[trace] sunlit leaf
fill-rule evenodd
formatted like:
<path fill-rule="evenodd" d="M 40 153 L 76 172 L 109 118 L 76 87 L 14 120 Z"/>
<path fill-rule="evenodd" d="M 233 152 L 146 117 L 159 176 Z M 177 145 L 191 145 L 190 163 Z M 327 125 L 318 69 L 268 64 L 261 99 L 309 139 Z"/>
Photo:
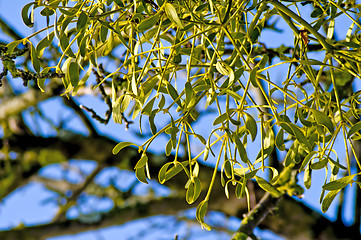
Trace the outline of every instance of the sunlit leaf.
<path fill-rule="evenodd" d="M 184 27 L 180 19 L 179 18 L 177 11 L 172 4 L 167 2 L 166 4 L 165 2 L 165 11 L 169 19 L 177 26 L 182 29 Z"/>
<path fill-rule="evenodd" d="M 322 187 L 325 190 L 333 191 L 335 190 L 339 190 L 345 187 L 352 182 L 353 178 L 357 175 L 355 173 L 354 175 L 350 175 L 336 180 L 330 182 L 326 184 Z"/>
<path fill-rule="evenodd" d="M 126 147 L 133 145 L 137 146 L 137 145 L 131 142 L 121 142 L 119 143 L 113 148 L 112 153 L 115 155 L 119 153 L 119 151 Z"/>
<path fill-rule="evenodd" d="M 334 190 L 336 191 L 331 191 L 327 194 L 323 200 L 321 209 L 324 214 L 326 212 L 333 201 L 335 197 L 336 197 L 340 190 Z"/>
<path fill-rule="evenodd" d="M 269 183 L 269 182 L 262 178 L 257 176 L 255 176 L 257 182 L 260 187 L 267 192 L 271 193 L 272 195 L 276 197 L 280 197 L 282 194 L 281 192 L 276 189 L 278 188 L 276 188 Z"/>
<path fill-rule="evenodd" d="M 29 27 L 33 27 L 34 26 L 33 11 L 33 9 L 29 14 L 29 9 L 33 6 L 35 2 L 32 2 L 27 4 L 23 7 L 22 12 L 22 18 L 25 25 Z"/>

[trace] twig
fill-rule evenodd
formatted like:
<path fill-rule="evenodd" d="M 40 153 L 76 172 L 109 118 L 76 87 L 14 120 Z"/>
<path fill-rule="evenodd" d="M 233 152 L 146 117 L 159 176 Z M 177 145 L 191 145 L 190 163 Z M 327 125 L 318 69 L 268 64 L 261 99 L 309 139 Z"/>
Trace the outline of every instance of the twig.
<path fill-rule="evenodd" d="M 81 110 L 84 109 L 82 105 L 78 105 L 74 100 L 73 98 L 69 97 L 63 97 L 63 100 L 65 104 L 66 105 L 74 110 L 75 112 L 81 119 L 83 121 L 89 132 L 92 136 L 98 136 L 97 130 L 96 129 L 90 120 L 87 116 L 87 115 Z"/>

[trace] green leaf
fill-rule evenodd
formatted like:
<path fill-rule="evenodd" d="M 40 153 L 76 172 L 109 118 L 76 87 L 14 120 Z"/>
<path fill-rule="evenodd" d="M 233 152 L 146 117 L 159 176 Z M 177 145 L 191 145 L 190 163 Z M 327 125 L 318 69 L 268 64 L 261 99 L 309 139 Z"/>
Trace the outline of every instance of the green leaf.
<path fill-rule="evenodd" d="M 190 181 L 190 183 L 187 189 L 186 194 L 186 200 L 188 204 L 191 204 L 197 200 L 201 192 L 201 183 L 199 179 L 200 178 L 195 177 L 194 179 L 193 177 L 193 181 Z"/>
<path fill-rule="evenodd" d="M 114 0 L 114 1 L 116 4 L 117 5 L 122 8 L 124 8 L 124 4 L 123 4 L 122 0 Z"/>
<path fill-rule="evenodd" d="M 171 3 L 165 3 L 165 11 L 169 19 L 176 25 L 180 28 L 183 29 L 184 27 L 181 21 L 178 16 L 176 9 L 174 7 Z"/>
<path fill-rule="evenodd" d="M 103 57 L 109 55 L 114 48 L 114 37 L 113 32 L 110 32 L 108 39 L 107 38 L 105 46 L 102 53 L 102 55 Z"/>
<path fill-rule="evenodd" d="M 232 166 L 229 160 L 226 160 L 223 165 L 224 169 L 224 172 L 227 177 L 227 178 L 231 178 L 232 176 Z"/>
<path fill-rule="evenodd" d="M 290 122 L 283 122 L 279 124 L 284 130 L 295 137 L 298 141 L 300 143 L 307 149 L 312 152 L 312 148 L 309 142 L 301 130 L 298 126 Z"/>
<path fill-rule="evenodd" d="M 223 75 L 230 75 L 230 72 L 233 71 L 231 67 L 227 64 L 224 62 L 218 62 L 217 61 L 216 66 L 217 71 Z"/>
<path fill-rule="evenodd" d="M 150 116 L 151 113 L 153 109 L 153 107 L 156 97 L 153 97 L 145 106 L 142 110 L 142 114 L 144 114 Z"/>
<path fill-rule="evenodd" d="M 146 175 L 144 167 L 143 168 L 139 168 L 135 169 L 136 176 L 139 181 L 144 183 L 148 184 Z"/>
<path fill-rule="evenodd" d="M 53 41 L 54 37 L 54 32 L 51 32 L 50 34 L 41 40 L 38 44 L 36 48 L 36 52 L 38 53 L 38 58 L 41 58 L 43 55 L 44 49 L 50 46 Z"/>
<path fill-rule="evenodd" d="M 326 114 L 315 109 L 310 109 L 314 117 L 317 124 L 325 126 L 329 131 L 332 135 L 334 131 L 334 126 L 331 120 Z"/>
<path fill-rule="evenodd" d="M 160 170 L 158 174 L 158 178 L 160 183 L 163 184 L 164 184 L 164 183 L 166 180 L 166 175 L 168 168 L 172 163 L 173 162 L 169 162 L 165 164 L 164 164 Z"/>
<path fill-rule="evenodd" d="M 153 135 L 157 133 L 157 128 L 154 122 L 154 119 L 156 115 L 157 111 L 156 108 L 155 111 L 154 109 L 149 117 L 149 122 L 151 129 L 151 131 Z"/>
<path fill-rule="evenodd" d="M 240 140 L 238 136 L 238 135 L 235 134 L 233 139 L 234 139 L 235 144 L 240 155 L 241 159 L 244 163 L 249 163 L 249 161 L 245 148 L 243 144 Z"/>
<path fill-rule="evenodd" d="M 280 197 L 282 194 L 281 192 L 277 190 L 277 189 L 264 179 L 260 177 L 256 176 L 255 177 L 257 182 L 260 187 L 267 192 L 271 193 L 272 195 L 276 197 Z"/>
<path fill-rule="evenodd" d="M 251 71 L 249 77 L 250 80 L 253 86 L 256 88 L 258 87 L 257 76 L 256 77 L 258 68 L 256 67 L 254 67 Z"/>
<path fill-rule="evenodd" d="M 113 148 L 112 153 L 115 155 L 119 153 L 119 151 L 126 147 L 133 145 L 137 146 L 139 146 L 131 142 L 121 142 L 119 143 Z"/>
<path fill-rule="evenodd" d="M 132 98 L 130 95 L 126 94 L 121 96 L 120 112 L 123 113 L 125 112 L 129 105 Z"/>
<path fill-rule="evenodd" d="M 355 175 L 351 175 L 335 180 L 330 182 L 326 184 L 322 187 L 325 190 L 332 191 L 339 190 L 345 187 L 352 182 L 353 178 L 358 174 L 353 174 Z"/>
<path fill-rule="evenodd" d="M 90 35 L 88 34 L 86 34 L 81 40 L 79 48 L 80 54 L 83 58 L 84 57 L 87 55 L 88 51 L 88 47 Z"/>
<path fill-rule="evenodd" d="M 39 13 L 43 16 L 47 16 L 48 17 L 54 14 L 56 12 L 54 10 L 46 7 Z"/>
<path fill-rule="evenodd" d="M 101 21 L 99 22 L 103 25 L 101 25 L 100 30 L 100 38 L 101 42 L 103 42 L 104 43 L 107 39 L 108 33 L 108 29 L 109 31 L 108 27 L 102 24 L 103 22 Z"/>
<path fill-rule="evenodd" d="M 41 66 L 40 65 L 40 61 L 38 57 L 38 54 L 36 50 L 32 44 L 31 45 L 30 53 L 31 57 L 31 61 L 35 71 L 39 73 L 40 71 Z"/>
<path fill-rule="evenodd" d="M 7 53 L 10 54 L 12 54 L 15 49 L 19 44 L 23 42 L 23 40 L 20 40 L 12 42 L 7 45 L 6 44 L 7 49 Z"/>
<path fill-rule="evenodd" d="M 76 27 L 76 29 L 78 32 L 82 30 L 85 26 L 88 20 L 88 14 L 86 12 L 82 11 L 79 16 Z"/>
<path fill-rule="evenodd" d="M 303 170 L 310 161 L 313 156 L 318 152 L 315 151 L 311 151 L 311 152 L 307 154 L 307 155 L 304 159 L 301 165 L 300 170 L 301 171 Z"/>
<path fill-rule="evenodd" d="M 181 107 L 181 104 L 178 93 L 174 87 L 173 86 L 173 85 L 168 82 L 167 83 L 167 88 L 168 92 L 172 99 L 176 102 L 179 107 Z"/>
<path fill-rule="evenodd" d="M 279 129 L 281 130 L 277 133 L 276 137 L 275 142 L 276 147 L 281 151 L 285 151 L 284 136 L 284 131 L 283 129 Z"/>
<path fill-rule="evenodd" d="M 75 87 L 78 85 L 79 79 L 79 67 L 78 63 L 74 62 L 71 62 L 69 66 L 69 70 L 67 74 L 69 74 L 69 78 L 72 86 Z"/>
<path fill-rule="evenodd" d="M 207 231 L 211 230 L 209 226 L 205 223 L 204 222 L 204 218 L 207 211 L 208 205 L 208 200 L 204 200 L 197 206 L 196 213 L 196 219 L 201 223 L 202 227 L 202 228 L 204 227 Z"/>
<path fill-rule="evenodd" d="M 315 170 L 319 170 L 325 168 L 328 162 L 328 159 L 326 158 L 321 159 L 320 161 L 312 163 L 311 166 L 312 169 Z"/>
<path fill-rule="evenodd" d="M 213 125 L 216 125 L 221 123 L 226 120 L 227 120 L 228 116 L 227 113 L 223 113 L 214 120 Z"/>
<path fill-rule="evenodd" d="M 304 184 L 307 189 L 309 189 L 311 186 L 312 169 L 311 169 L 310 165 L 308 165 L 305 170 L 304 177 Z"/>
<path fill-rule="evenodd" d="M 250 114 L 246 113 L 246 127 L 247 131 L 249 131 L 251 135 L 252 141 L 254 141 L 256 137 L 257 133 L 257 125 L 255 120 Z"/>
<path fill-rule="evenodd" d="M 62 51 L 65 52 L 66 55 L 70 57 L 75 58 L 75 56 L 70 47 L 69 46 L 69 38 L 64 34 L 63 33 L 60 37 L 60 46 Z"/>
<path fill-rule="evenodd" d="M 160 15 L 161 14 L 154 14 L 154 15 L 141 21 L 138 26 L 138 30 L 143 32 L 144 31 L 145 31 L 151 28 L 156 25 L 157 21 L 158 22 Z"/>
<path fill-rule="evenodd" d="M 190 83 L 188 82 L 186 82 L 185 87 L 185 93 L 186 97 L 185 99 L 186 105 L 188 108 L 188 104 L 193 102 L 194 104 L 194 95 L 195 95 L 192 87 Z"/>
<path fill-rule="evenodd" d="M 189 162 L 187 161 L 183 161 L 185 162 L 178 162 L 171 168 L 166 172 L 166 176 L 165 181 L 167 181 L 175 176 L 183 170 L 187 166 Z"/>
<path fill-rule="evenodd" d="M 331 204 L 336 196 L 339 192 L 341 190 L 337 190 L 335 191 L 331 191 L 327 194 L 323 200 L 321 209 L 323 213 L 327 212 L 328 209 Z"/>
<path fill-rule="evenodd" d="M 350 137 L 361 129 L 361 121 L 359 121 L 359 122 L 353 125 L 350 129 L 347 134 L 347 138 L 351 138 Z"/>
<path fill-rule="evenodd" d="M 33 27 L 34 23 L 33 15 L 33 11 L 32 10 L 29 14 L 29 10 L 35 2 L 31 2 L 33 3 L 29 3 L 24 6 L 22 10 L 22 13 L 21 13 L 24 24 L 29 27 Z"/>
<path fill-rule="evenodd" d="M 136 169 L 141 168 L 145 166 L 147 164 L 148 160 L 148 159 L 147 155 L 143 154 L 140 159 L 137 163 L 135 167 L 133 168 Z"/>

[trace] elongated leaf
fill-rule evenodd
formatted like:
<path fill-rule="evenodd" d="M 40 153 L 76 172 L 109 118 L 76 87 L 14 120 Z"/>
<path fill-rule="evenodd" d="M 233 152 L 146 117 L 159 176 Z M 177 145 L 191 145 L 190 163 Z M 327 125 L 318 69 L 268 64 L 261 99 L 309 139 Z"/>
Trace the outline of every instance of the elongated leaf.
<path fill-rule="evenodd" d="M 139 146 L 131 142 L 121 142 L 119 143 L 113 148 L 112 153 L 115 155 L 119 153 L 119 151 L 126 147 L 133 145 L 137 146 Z"/>
<path fill-rule="evenodd" d="M 310 165 L 308 165 L 305 170 L 304 177 L 304 184 L 307 189 L 309 189 L 311 186 L 312 168 L 311 170 Z"/>
<path fill-rule="evenodd" d="M 184 27 L 178 15 L 176 10 L 172 4 L 170 3 L 165 3 L 165 11 L 169 19 L 180 28 L 183 29 Z"/>
<path fill-rule="evenodd" d="M 282 194 L 281 192 L 277 190 L 277 189 L 264 179 L 260 177 L 256 176 L 255 177 L 257 182 L 260 187 L 267 192 L 271 193 L 272 195 L 276 197 L 280 197 Z"/>
<path fill-rule="evenodd" d="M 227 113 L 225 113 L 219 116 L 214 120 L 213 125 L 216 125 L 221 123 L 226 120 L 227 120 L 228 116 Z"/>
<path fill-rule="evenodd" d="M 165 164 L 164 164 L 160 170 L 158 174 L 158 178 L 160 183 L 163 184 L 166 180 L 166 173 L 169 167 L 172 163 L 170 162 Z"/>
<path fill-rule="evenodd" d="M 327 212 L 328 209 L 331 204 L 336 196 L 338 194 L 340 190 L 334 190 L 336 191 L 331 191 L 327 194 L 323 200 L 321 209 L 323 213 Z"/>
<path fill-rule="evenodd" d="M 300 143 L 307 149 L 312 152 L 312 148 L 309 142 L 299 127 L 292 123 L 288 122 L 283 122 L 279 124 L 284 130 L 295 137 L 298 141 Z"/>
<path fill-rule="evenodd" d="M 50 34 L 41 40 L 38 44 L 36 48 L 36 52 L 38 53 L 38 57 L 41 58 L 43 54 L 45 48 L 49 47 L 53 41 L 54 37 L 54 32 L 51 32 Z"/>
<path fill-rule="evenodd" d="M 10 43 L 6 46 L 7 48 L 7 52 L 8 54 L 12 54 L 15 49 L 19 44 L 23 42 L 23 40 L 17 40 L 19 41 L 15 41 Z"/>
<path fill-rule="evenodd" d="M 285 151 L 284 137 L 284 133 L 283 129 L 279 129 L 281 130 L 277 133 L 275 141 L 275 144 L 278 149 L 282 151 Z"/>
<path fill-rule="evenodd" d="M 317 123 L 317 124 L 325 126 L 329 131 L 332 134 L 334 131 L 334 126 L 331 120 L 326 114 L 315 109 L 310 109 Z"/>
<path fill-rule="evenodd" d="M 326 184 L 322 187 L 325 190 L 333 191 L 335 190 L 339 190 L 345 187 L 349 184 L 350 184 L 352 180 L 356 175 L 355 173 L 354 175 L 350 175 L 336 180 L 330 182 Z"/>
<path fill-rule="evenodd" d="M 76 87 L 78 85 L 79 79 L 79 67 L 78 63 L 75 62 L 71 62 L 69 66 L 69 70 L 68 72 L 70 81 L 73 87 Z"/>
<path fill-rule="evenodd" d="M 252 116 L 250 114 L 246 113 L 246 129 L 250 132 L 252 140 L 253 141 L 255 140 L 257 133 L 257 126 L 256 122 Z"/>
<path fill-rule="evenodd" d="M 347 138 L 351 138 L 350 137 L 361 129 L 361 121 L 359 121 L 359 122 L 353 125 L 350 129 L 347 134 Z"/>
<path fill-rule="evenodd" d="M 31 55 L 31 61 L 35 71 L 39 73 L 40 71 L 40 61 L 38 57 L 38 54 L 36 50 L 32 44 L 31 45 L 30 53 Z"/>
<path fill-rule="evenodd" d="M 33 14 L 31 11 L 29 14 L 29 10 L 35 2 L 31 2 L 33 3 L 29 3 L 24 6 L 22 10 L 22 18 L 25 25 L 29 27 L 33 27 L 34 23 Z"/>
<path fill-rule="evenodd" d="M 234 138 L 233 138 L 236 145 L 238 151 L 240 155 L 241 159 L 244 163 L 248 163 L 249 161 L 245 148 L 243 144 L 239 138 L 238 135 L 234 135 Z"/>
<path fill-rule="evenodd" d="M 204 222 L 204 217 L 207 211 L 208 207 L 208 200 L 204 200 L 197 206 L 196 213 L 196 219 L 201 223 L 202 227 L 209 231 L 211 228 L 205 223 Z"/>
<path fill-rule="evenodd" d="M 142 114 L 144 114 L 150 116 L 151 113 L 153 109 L 153 107 L 156 97 L 153 97 L 145 106 L 142 110 Z"/>
<path fill-rule="evenodd" d="M 304 159 L 301 165 L 300 170 L 301 171 L 303 170 L 312 158 L 317 152 L 315 151 L 311 151 L 311 152 L 307 154 L 307 155 Z"/>
<path fill-rule="evenodd" d="M 144 167 L 140 168 L 135 169 L 136 176 L 138 180 L 144 183 L 148 184 L 148 183 Z"/>
<path fill-rule="evenodd" d="M 200 178 L 195 177 L 192 182 L 191 180 L 190 183 L 187 189 L 186 194 L 186 201 L 189 203 L 187 204 L 191 204 L 197 200 L 201 192 L 201 183 L 199 179 Z"/>
<path fill-rule="evenodd" d="M 161 14 L 154 14 L 154 15 L 141 21 L 139 25 L 138 26 L 138 30 L 141 31 L 145 31 L 153 27 L 154 26 L 155 26 L 159 19 L 160 15 Z"/>
<path fill-rule="evenodd" d="M 181 162 L 177 162 L 177 164 L 176 164 L 171 168 L 167 170 L 165 178 L 165 181 L 167 181 L 175 176 L 183 170 L 184 170 L 184 166 L 185 168 L 188 164 L 188 161 L 185 161 Z"/>
<path fill-rule="evenodd" d="M 82 11 L 79 16 L 77 23 L 76 29 L 78 30 L 76 31 L 81 31 L 85 26 L 88 20 L 88 16 L 86 12 Z"/>
<path fill-rule="evenodd" d="M 140 159 L 137 163 L 135 167 L 133 168 L 136 169 L 141 168 L 145 166 L 147 164 L 148 160 L 148 159 L 147 155 L 143 154 Z"/>
<path fill-rule="evenodd" d="M 178 105 L 179 106 L 181 107 L 181 103 L 178 97 L 179 97 L 178 93 L 174 87 L 168 82 L 167 83 L 167 88 L 168 92 L 171 97 Z"/>
<path fill-rule="evenodd" d="M 106 56 L 110 54 L 114 47 L 114 37 L 113 32 L 110 32 L 108 39 L 107 38 L 106 42 L 103 52 L 102 51 L 102 56 Z"/>

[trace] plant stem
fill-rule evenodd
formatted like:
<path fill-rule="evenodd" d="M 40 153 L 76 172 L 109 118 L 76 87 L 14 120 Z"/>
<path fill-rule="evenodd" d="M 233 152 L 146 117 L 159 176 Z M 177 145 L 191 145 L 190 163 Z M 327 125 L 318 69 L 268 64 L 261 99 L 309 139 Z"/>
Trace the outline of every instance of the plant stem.
<path fill-rule="evenodd" d="M 315 36 L 320 43 L 326 50 L 328 52 L 332 52 L 332 46 L 330 45 L 326 42 L 326 38 L 320 34 L 307 22 L 305 20 L 289 9 L 284 5 L 278 1 L 276 0 L 271 0 L 270 2 L 276 9 L 281 11 L 283 12 L 292 19 L 298 22 L 299 23 L 312 34 Z"/>

